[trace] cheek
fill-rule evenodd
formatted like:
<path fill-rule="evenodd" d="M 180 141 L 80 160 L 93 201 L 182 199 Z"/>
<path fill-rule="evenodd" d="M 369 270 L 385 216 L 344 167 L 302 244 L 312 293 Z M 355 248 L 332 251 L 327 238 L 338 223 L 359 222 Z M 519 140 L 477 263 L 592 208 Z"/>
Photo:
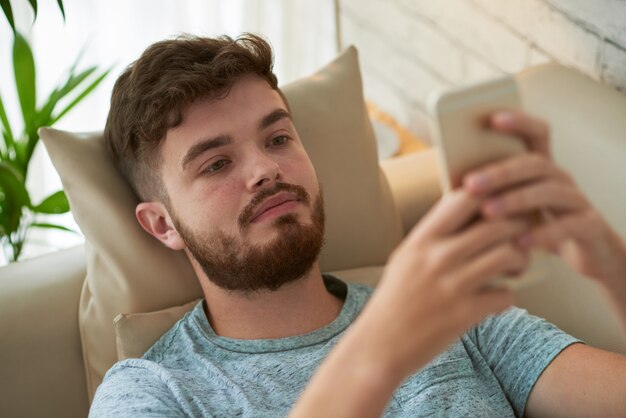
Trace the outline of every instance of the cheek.
<path fill-rule="evenodd" d="M 176 206 L 178 209 L 177 211 L 183 219 L 188 220 L 187 224 L 192 225 L 197 228 L 208 229 L 219 229 L 226 230 L 230 229 L 229 225 L 236 223 L 237 217 L 241 209 L 238 205 L 236 184 L 233 182 L 226 181 L 218 187 L 211 187 L 204 185 L 199 185 L 186 193 L 181 191 L 181 198 Z"/>
<path fill-rule="evenodd" d="M 309 188 L 309 189 L 313 198 L 319 189 L 319 184 L 316 172 L 314 168 L 308 160 L 302 166 L 302 171 L 305 176 L 304 180 Z"/>

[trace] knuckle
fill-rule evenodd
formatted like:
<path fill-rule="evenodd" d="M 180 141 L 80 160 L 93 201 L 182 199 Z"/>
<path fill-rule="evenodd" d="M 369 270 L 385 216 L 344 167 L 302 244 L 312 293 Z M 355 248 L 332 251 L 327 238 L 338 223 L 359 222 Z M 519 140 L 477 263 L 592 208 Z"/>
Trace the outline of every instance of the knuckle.
<path fill-rule="evenodd" d="M 455 195 L 455 203 L 460 206 L 467 206 L 474 207 L 479 205 L 480 199 L 467 191 L 464 188 L 457 191 Z"/>
<path fill-rule="evenodd" d="M 428 265 L 430 266 L 430 270 L 441 271 L 449 263 L 450 257 L 450 252 L 447 248 L 440 246 L 436 246 L 430 250 L 427 257 L 428 261 Z"/>

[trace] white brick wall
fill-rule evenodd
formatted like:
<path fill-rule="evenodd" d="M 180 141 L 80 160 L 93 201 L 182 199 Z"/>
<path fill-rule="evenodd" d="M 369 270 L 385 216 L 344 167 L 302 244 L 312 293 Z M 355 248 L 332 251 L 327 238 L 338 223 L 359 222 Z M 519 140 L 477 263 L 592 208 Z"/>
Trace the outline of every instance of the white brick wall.
<path fill-rule="evenodd" d="M 474 81 L 502 73 L 516 72 L 527 67 L 553 60 L 575 68 L 626 93 L 626 0 L 341 0 L 341 28 L 343 45 L 355 44 L 359 49 L 364 76 L 366 96 L 417 133 L 421 122 L 425 99 L 431 91 Z"/>
<path fill-rule="evenodd" d="M 626 49 L 618 45 L 608 42 L 606 42 L 602 62 L 601 73 L 602 71 L 603 78 L 607 83 L 618 86 L 626 87 Z"/>

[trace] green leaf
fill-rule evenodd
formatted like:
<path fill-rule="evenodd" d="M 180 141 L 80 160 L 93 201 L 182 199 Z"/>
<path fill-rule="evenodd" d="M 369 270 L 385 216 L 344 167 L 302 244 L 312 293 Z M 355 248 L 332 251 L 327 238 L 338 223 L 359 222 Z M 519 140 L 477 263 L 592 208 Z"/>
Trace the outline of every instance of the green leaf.
<path fill-rule="evenodd" d="M 10 142 L 5 131 L 3 129 L 2 132 L 2 137 L 3 141 L 0 145 L 0 161 L 10 159 L 9 156 L 9 151 L 7 148 L 7 142 Z"/>
<path fill-rule="evenodd" d="M 58 5 L 63 17 L 64 22 L 66 19 L 65 11 L 64 8 L 62 0 L 57 0 Z"/>
<path fill-rule="evenodd" d="M 73 74 L 75 63 L 66 82 L 62 87 L 53 90 L 42 109 L 36 115 L 35 120 L 28 132 L 28 145 L 26 155 L 27 161 L 32 154 L 39 139 L 37 132 L 41 126 L 49 126 L 53 125 L 96 88 L 111 70 L 106 71 L 93 81 L 57 115 L 53 117 L 52 113 L 56 107 L 59 101 L 78 87 L 90 76 L 97 70 L 97 67 L 91 67 L 83 71 L 76 75 Z"/>
<path fill-rule="evenodd" d="M 58 89 L 60 97 L 61 98 L 65 96 L 75 89 L 75 88 L 98 69 L 95 65 L 77 74 L 74 74 L 75 68 L 70 69 L 70 74 L 65 84 L 59 89 Z"/>
<path fill-rule="evenodd" d="M 35 65 L 31 49 L 26 39 L 16 32 L 15 36 L 13 50 L 13 60 L 16 86 L 21 105 L 25 128 L 30 127 L 35 114 L 36 96 Z"/>
<path fill-rule="evenodd" d="M 16 33 L 13 14 L 11 5 L 9 0 L 0 0 L 0 7 L 1 7 L 10 26 L 14 34 Z"/>
<path fill-rule="evenodd" d="M 4 129 L 3 132 L 3 137 L 5 141 L 5 144 L 7 151 L 14 150 L 14 138 L 8 118 L 6 114 L 5 110 L 1 96 L 0 97 L 0 120 Z"/>
<path fill-rule="evenodd" d="M 8 161 L 0 161 L 0 188 L 2 191 L 2 197 L 0 200 L 0 220 L 5 234 L 10 234 L 16 231 L 19 227 L 24 207 L 30 207 L 30 198 L 25 186 L 24 179 L 18 170 Z"/>
<path fill-rule="evenodd" d="M 32 8 L 34 13 L 34 17 L 33 21 L 35 21 L 37 17 L 37 0 L 29 0 L 29 2 Z"/>
<path fill-rule="evenodd" d="M 15 144 L 15 161 L 14 159 L 15 167 L 17 168 L 24 178 L 26 177 L 29 159 L 27 156 L 27 146 L 28 144 L 24 141 L 16 141 Z"/>
<path fill-rule="evenodd" d="M 80 234 L 78 233 L 79 232 L 61 225 L 46 223 L 32 223 L 31 226 L 34 227 L 43 228 L 47 228 L 63 230 L 69 232 L 75 233 L 76 234 Z"/>
<path fill-rule="evenodd" d="M 7 160 L 3 161 L 0 161 L 0 178 L 8 178 L 12 179 L 17 183 L 22 186 L 23 193 L 20 199 L 25 202 L 27 206 L 30 206 L 30 200 L 26 189 L 24 176 L 21 173 L 18 166 L 16 166 L 14 162 Z"/>
<path fill-rule="evenodd" d="M 76 75 L 73 74 L 73 66 L 66 82 L 61 88 L 55 88 L 46 101 L 44 105 L 38 113 L 37 122 L 38 127 L 52 125 L 53 121 L 51 116 L 58 102 L 64 97 L 72 91 L 83 81 L 95 71 L 97 70 L 97 67 L 92 67 Z"/>
<path fill-rule="evenodd" d="M 110 73 L 111 69 L 108 69 L 98 77 L 81 93 L 60 112 L 57 116 L 53 118 L 52 123 L 53 124 L 57 122 L 60 119 L 67 113 L 76 105 L 80 102 L 98 86 L 106 76 Z"/>
<path fill-rule="evenodd" d="M 32 211 L 37 213 L 54 214 L 59 214 L 68 212 L 70 210 L 69 203 L 63 189 L 54 193 L 43 200 L 40 204 L 35 206 L 31 208 Z"/>

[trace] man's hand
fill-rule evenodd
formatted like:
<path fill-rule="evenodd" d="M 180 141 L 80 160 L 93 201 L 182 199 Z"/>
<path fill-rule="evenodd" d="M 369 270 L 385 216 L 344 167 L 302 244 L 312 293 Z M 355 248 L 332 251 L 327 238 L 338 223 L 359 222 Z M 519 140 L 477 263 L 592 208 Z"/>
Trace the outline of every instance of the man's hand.
<path fill-rule="evenodd" d="M 489 314 L 501 311 L 512 304 L 513 298 L 510 290 L 489 288 L 490 281 L 497 277 L 524 271 L 528 263 L 527 253 L 513 242 L 528 230 L 530 223 L 522 218 L 516 219 L 503 218 L 491 221 L 475 221 L 483 201 L 462 190 L 458 190 L 444 197 L 417 225 L 391 256 L 377 289 L 355 325 L 356 330 L 361 326 L 366 327 L 369 335 L 368 350 L 378 350 L 374 357 L 387 366 L 395 378 L 401 380 L 425 365 L 456 338 Z"/>
<path fill-rule="evenodd" d="M 514 134 L 526 141 L 531 152 L 484 167 L 468 175 L 462 188 L 445 197 L 433 207 L 392 254 L 376 291 L 357 319 L 318 370 L 292 412 L 293 417 L 320 416 L 330 412 L 335 416 L 380 416 L 393 392 L 402 380 L 428 363 L 458 336 L 490 314 L 500 311 L 511 305 L 514 299 L 509 289 L 488 287 L 491 279 L 524 271 L 528 262 L 528 248 L 541 247 L 559 254 L 576 270 L 605 283 L 619 278 L 622 284 L 626 283 L 626 245 L 593 208 L 568 175 L 554 165 L 550 155 L 547 124 L 523 114 L 510 112 L 493 115 L 492 128 Z M 538 211 L 549 212 L 553 221 L 537 226 L 527 216 Z M 622 299 L 626 307 L 626 285 L 622 285 Z M 337 403 L 336 391 L 332 388 L 341 388 L 341 401 Z M 554 370 L 557 376 L 565 376 L 562 366 Z M 554 411 L 553 407 L 540 405 L 539 411 Z M 570 395 L 559 398 L 573 403 Z M 626 308 L 622 317 L 626 325 Z"/>
<path fill-rule="evenodd" d="M 542 248 L 562 257 L 571 268 L 588 277 L 593 278 L 606 285 L 611 285 L 617 281 L 626 282 L 626 244 L 611 228 L 587 199 L 568 174 L 554 164 L 550 152 L 548 127 L 545 122 L 521 113 L 503 112 L 492 115 L 492 129 L 516 135 L 525 140 L 531 152 L 489 165 L 467 175 L 464 180 L 464 189 L 477 197 L 486 197 L 481 210 L 486 219 L 498 219 L 541 211 L 549 214 L 549 221 L 535 227 L 527 234 L 519 238 L 518 243 L 525 248 Z"/>
<path fill-rule="evenodd" d="M 496 220 L 541 211 L 550 215 L 548 221 L 535 226 L 529 232 L 518 239 L 518 244 L 525 248 L 543 248 L 561 257 L 574 270 L 599 282 L 607 292 L 626 334 L 626 242 L 616 234 L 586 198 L 569 175 L 554 164 L 550 152 L 548 127 L 544 122 L 520 113 L 507 112 L 493 115 L 491 122 L 494 129 L 519 136 L 527 142 L 530 153 L 489 165 L 467 175 L 464 180 L 464 189 L 477 198 L 484 198 L 480 211 L 486 219 Z M 580 344 L 574 344 L 563 351 L 543 372 L 530 394 L 524 416 L 623 416 L 625 404 L 624 399 L 626 368 L 626 357 Z"/>
<path fill-rule="evenodd" d="M 489 314 L 503 310 L 513 303 L 511 290 L 491 288 L 487 285 L 495 278 L 523 271 L 528 265 L 527 252 L 514 243 L 515 239 L 528 230 L 529 222 L 523 219 L 476 220 L 483 200 L 459 189 L 439 201 L 410 233 L 392 254 L 377 289 L 358 317 L 319 369 L 291 413 L 293 417 L 325 416 L 327 412 L 338 417 L 380 417 L 393 392 L 403 379 L 424 366 L 458 337 Z M 336 392 L 330 387 L 341 388 L 341 403 L 334 402 Z"/>

